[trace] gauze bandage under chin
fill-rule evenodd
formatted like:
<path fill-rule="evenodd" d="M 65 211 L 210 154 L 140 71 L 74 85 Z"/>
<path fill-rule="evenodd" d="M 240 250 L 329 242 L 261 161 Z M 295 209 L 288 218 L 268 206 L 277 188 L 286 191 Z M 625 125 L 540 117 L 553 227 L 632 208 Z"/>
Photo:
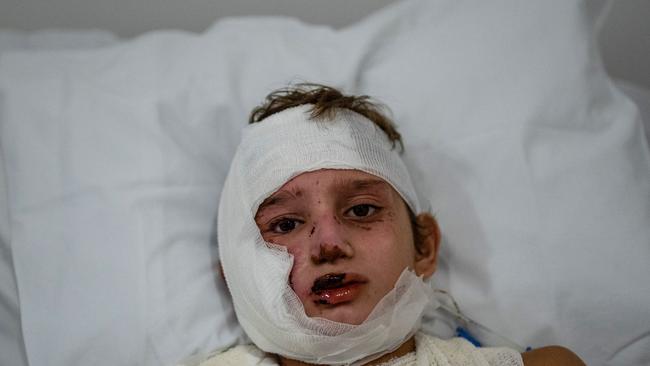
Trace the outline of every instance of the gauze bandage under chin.
<path fill-rule="evenodd" d="M 432 299 L 430 287 L 409 270 L 404 270 L 394 287 L 376 306 L 366 320 L 358 325 L 339 323 L 320 318 L 308 318 L 300 300 L 289 285 L 289 276 L 294 259 L 283 247 L 264 242 L 254 219 L 259 205 L 288 181 L 301 173 L 323 169 L 355 169 L 372 174 L 388 182 L 401 196 L 414 213 L 421 212 L 417 197 L 407 170 L 398 153 L 386 136 L 375 124 L 357 113 L 344 109 L 338 110 L 334 119 L 309 120 L 310 104 L 284 110 L 245 128 L 222 192 L 218 220 L 218 235 L 220 258 L 239 322 L 256 346 L 267 352 L 310 363 L 338 365 L 359 364 L 379 357 L 396 349 L 418 330 L 422 314 Z"/>

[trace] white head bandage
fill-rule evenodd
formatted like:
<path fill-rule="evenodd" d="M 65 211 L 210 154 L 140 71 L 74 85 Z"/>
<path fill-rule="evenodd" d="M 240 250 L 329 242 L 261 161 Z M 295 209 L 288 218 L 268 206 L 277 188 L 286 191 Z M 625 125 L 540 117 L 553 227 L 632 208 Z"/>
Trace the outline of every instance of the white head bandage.
<path fill-rule="evenodd" d="M 364 322 L 358 325 L 343 324 L 320 318 L 308 318 L 301 302 L 289 285 L 289 276 L 294 258 L 282 247 L 264 242 L 254 218 L 260 204 L 289 180 L 302 173 L 322 169 L 356 169 L 379 177 L 393 186 L 414 213 L 420 213 L 419 203 L 408 172 L 397 151 L 384 133 L 373 123 L 359 114 L 345 109 L 339 109 L 333 119 L 309 120 L 310 104 L 284 110 L 267 118 L 262 122 L 247 126 L 232 163 L 221 197 L 218 220 L 218 237 L 221 262 L 239 322 L 253 342 L 264 351 L 311 363 L 343 365 L 369 361 L 396 349 L 418 329 L 421 316 L 431 297 L 430 287 L 408 269 L 404 271 L 392 290 L 382 299 Z"/>

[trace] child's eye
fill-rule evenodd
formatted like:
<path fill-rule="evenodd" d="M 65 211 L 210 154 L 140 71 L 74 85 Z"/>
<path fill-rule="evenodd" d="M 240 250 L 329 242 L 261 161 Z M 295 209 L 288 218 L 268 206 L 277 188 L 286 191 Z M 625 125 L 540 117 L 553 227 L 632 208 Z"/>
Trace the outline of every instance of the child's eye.
<path fill-rule="evenodd" d="M 348 214 L 349 214 L 354 217 L 364 217 L 369 216 L 373 214 L 377 211 L 378 207 L 368 204 L 361 204 L 359 205 L 353 206 L 352 208 L 348 210 Z"/>
<path fill-rule="evenodd" d="M 290 232 L 296 228 L 300 223 L 299 221 L 294 219 L 285 218 L 274 222 L 270 224 L 270 229 L 275 233 L 279 233 L 281 234 Z"/>

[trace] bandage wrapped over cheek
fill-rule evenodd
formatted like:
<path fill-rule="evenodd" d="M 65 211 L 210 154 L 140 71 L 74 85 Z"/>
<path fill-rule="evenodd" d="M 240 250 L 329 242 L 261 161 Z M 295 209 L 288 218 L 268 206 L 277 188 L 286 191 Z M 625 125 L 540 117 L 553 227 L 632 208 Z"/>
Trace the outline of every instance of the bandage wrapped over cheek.
<path fill-rule="evenodd" d="M 239 322 L 256 346 L 267 352 L 314 364 L 349 365 L 364 363 L 396 349 L 416 332 L 425 308 L 431 305 L 432 294 L 429 286 L 409 269 L 405 269 L 390 292 L 378 303 L 365 321 L 358 325 L 340 323 L 321 318 L 311 318 L 306 315 L 303 305 L 288 283 L 294 258 L 283 247 L 265 242 L 254 220 L 259 205 L 268 197 L 293 177 L 303 173 L 323 169 L 356 169 L 376 176 L 386 181 L 399 193 L 413 212 L 421 212 L 418 200 L 407 170 L 399 155 L 383 132 L 369 120 L 354 112 L 343 109 L 337 111 L 335 118 L 324 120 L 309 120 L 309 104 L 285 110 L 269 117 L 262 122 L 247 126 L 234 158 L 221 195 L 218 222 L 218 235 L 220 258 Z"/>

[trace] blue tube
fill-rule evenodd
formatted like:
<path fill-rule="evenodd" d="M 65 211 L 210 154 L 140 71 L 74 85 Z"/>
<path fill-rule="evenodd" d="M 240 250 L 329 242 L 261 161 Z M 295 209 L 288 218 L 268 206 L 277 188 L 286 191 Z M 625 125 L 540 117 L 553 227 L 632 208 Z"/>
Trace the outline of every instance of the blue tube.
<path fill-rule="evenodd" d="M 477 347 L 481 347 L 482 346 L 480 342 L 474 337 L 465 329 L 462 327 L 457 327 L 456 330 L 456 335 L 465 339 Z"/>

